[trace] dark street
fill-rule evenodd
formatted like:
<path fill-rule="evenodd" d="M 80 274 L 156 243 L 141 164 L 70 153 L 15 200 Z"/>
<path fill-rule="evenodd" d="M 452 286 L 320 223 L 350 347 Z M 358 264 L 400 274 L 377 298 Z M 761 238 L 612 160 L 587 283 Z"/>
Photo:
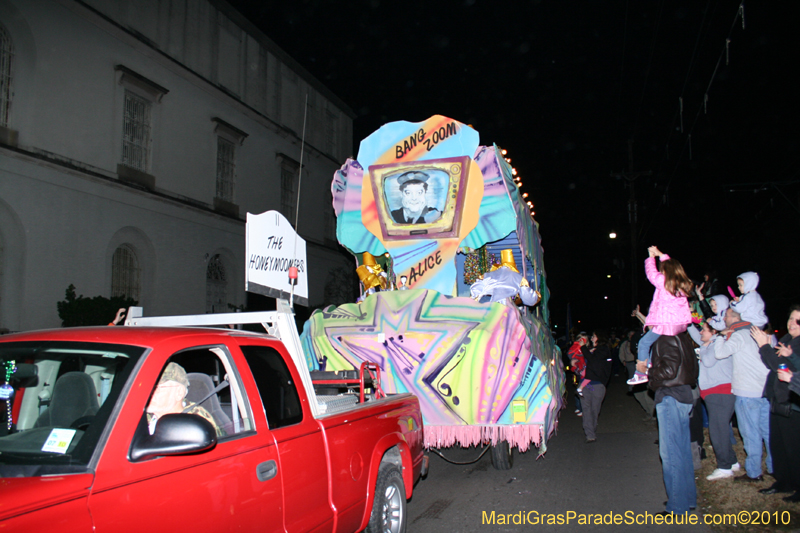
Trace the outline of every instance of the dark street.
<path fill-rule="evenodd" d="M 634 514 L 662 512 L 666 498 L 657 446 L 653 444 L 658 435 L 655 422 L 643 422 L 644 413 L 633 397 L 626 394 L 627 387 L 622 376 L 613 376 L 599 418 L 597 443 L 585 444 L 580 418 L 575 415 L 571 386 L 568 408 L 560 414 L 557 434 L 549 440 L 547 455 L 536 461 L 536 450 L 515 454 L 513 469 L 499 472 L 493 468 L 488 452 L 477 464 L 463 466 L 451 465 L 432 453 L 430 474 L 417 485 L 409 508 L 409 532 L 456 532 L 538 530 L 567 531 L 631 531 L 662 530 L 666 527 L 671 531 L 711 531 L 707 526 L 579 525 L 576 520 L 567 525 L 491 525 L 482 523 L 483 515 L 536 512 L 545 513 L 607 514 L 611 512 L 622 515 L 629 511 Z M 447 457 L 456 461 L 470 461 L 480 452 L 452 448 L 443 452 Z"/>

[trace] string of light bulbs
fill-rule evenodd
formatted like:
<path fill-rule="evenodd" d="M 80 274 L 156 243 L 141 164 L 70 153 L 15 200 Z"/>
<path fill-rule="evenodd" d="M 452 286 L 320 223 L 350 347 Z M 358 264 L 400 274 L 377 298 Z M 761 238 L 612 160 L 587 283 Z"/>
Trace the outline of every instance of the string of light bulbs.
<path fill-rule="evenodd" d="M 520 191 L 521 197 L 525 201 L 530 212 L 532 218 L 535 214 L 533 201 L 528 199 L 529 193 Z M 522 187 L 522 183 L 521 178 L 518 173 L 516 169 L 512 165 L 511 169 L 511 173 L 513 177 L 513 181 L 518 189 Z M 511 166 L 511 159 L 508 155 L 508 151 L 505 149 L 501 149 L 500 151 L 506 162 Z"/>

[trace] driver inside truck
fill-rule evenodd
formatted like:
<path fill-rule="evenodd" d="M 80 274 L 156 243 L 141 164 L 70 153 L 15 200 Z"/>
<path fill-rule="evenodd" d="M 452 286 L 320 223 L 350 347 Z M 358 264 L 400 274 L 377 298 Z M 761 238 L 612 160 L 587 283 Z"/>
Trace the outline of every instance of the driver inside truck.
<path fill-rule="evenodd" d="M 159 418 L 165 414 L 182 413 L 194 414 L 203 417 L 212 424 L 218 437 L 226 435 L 223 430 L 206 409 L 185 399 L 190 385 L 184 367 L 171 361 L 163 371 L 146 410 L 147 414 L 148 428 L 150 435 L 154 433 Z"/>

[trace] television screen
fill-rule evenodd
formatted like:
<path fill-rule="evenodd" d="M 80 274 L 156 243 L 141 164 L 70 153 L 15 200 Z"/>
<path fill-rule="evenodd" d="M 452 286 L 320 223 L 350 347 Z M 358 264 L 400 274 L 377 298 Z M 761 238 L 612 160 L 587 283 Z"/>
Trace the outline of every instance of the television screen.
<path fill-rule="evenodd" d="M 384 240 L 426 239 L 456 237 L 458 233 L 466 181 L 469 171 L 470 157 L 463 156 L 448 158 L 369 166 L 369 173 Z"/>

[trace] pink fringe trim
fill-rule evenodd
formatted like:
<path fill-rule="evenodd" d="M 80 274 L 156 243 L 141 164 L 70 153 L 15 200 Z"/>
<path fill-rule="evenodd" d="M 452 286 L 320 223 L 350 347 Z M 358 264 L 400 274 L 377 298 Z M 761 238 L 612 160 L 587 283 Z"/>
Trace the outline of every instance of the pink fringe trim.
<path fill-rule="evenodd" d="M 509 442 L 512 447 L 517 447 L 520 452 L 524 452 L 528 450 L 531 444 L 538 447 L 542 441 L 543 427 L 538 424 L 519 424 L 515 425 L 496 425 L 492 426 L 470 425 L 464 425 L 424 426 L 424 448 L 436 448 L 449 447 L 457 444 L 463 447 L 467 447 L 483 443 L 494 445 L 503 441 Z"/>

